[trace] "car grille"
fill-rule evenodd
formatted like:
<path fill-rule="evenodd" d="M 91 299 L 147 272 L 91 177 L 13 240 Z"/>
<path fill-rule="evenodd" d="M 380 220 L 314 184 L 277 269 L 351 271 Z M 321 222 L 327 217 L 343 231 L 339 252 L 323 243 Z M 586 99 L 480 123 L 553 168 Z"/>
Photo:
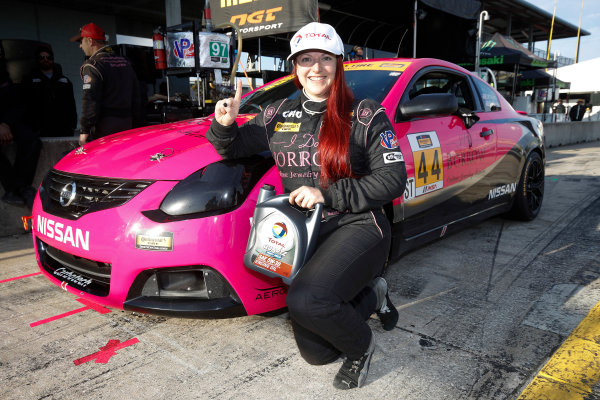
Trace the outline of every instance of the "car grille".
<path fill-rule="evenodd" d="M 38 238 L 36 238 L 37 250 L 41 265 L 44 270 L 67 285 L 88 293 L 98 296 L 108 296 L 110 288 L 111 264 L 76 256 L 50 246 Z"/>
<path fill-rule="evenodd" d="M 153 181 L 145 180 L 127 180 L 69 174 L 52 169 L 45 177 L 40 188 L 40 195 L 44 211 L 63 218 L 74 220 L 85 214 L 119 206 L 125 203 L 153 183 Z M 67 197 L 74 186 L 75 194 L 70 202 Z M 64 206 L 61 202 L 61 194 L 65 190 L 63 197 Z"/>

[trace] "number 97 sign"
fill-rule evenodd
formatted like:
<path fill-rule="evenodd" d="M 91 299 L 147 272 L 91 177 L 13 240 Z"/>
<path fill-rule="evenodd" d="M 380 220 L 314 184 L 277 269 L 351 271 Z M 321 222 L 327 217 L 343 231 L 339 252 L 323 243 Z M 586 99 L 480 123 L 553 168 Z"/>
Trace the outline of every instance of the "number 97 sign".
<path fill-rule="evenodd" d="M 412 151 L 414 167 L 414 196 L 418 196 L 443 188 L 443 167 L 442 152 L 439 140 L 435 131 L 424 132 L 407 135 Z"/>
<path fill-rule="evenodd" d="M 199 32 L 199 45 L 200 49 L 199 54 L 199 59 L 200 67 L 209 68 L 229 68 L 229 37 L 223 34 L 208 32 Z"/>

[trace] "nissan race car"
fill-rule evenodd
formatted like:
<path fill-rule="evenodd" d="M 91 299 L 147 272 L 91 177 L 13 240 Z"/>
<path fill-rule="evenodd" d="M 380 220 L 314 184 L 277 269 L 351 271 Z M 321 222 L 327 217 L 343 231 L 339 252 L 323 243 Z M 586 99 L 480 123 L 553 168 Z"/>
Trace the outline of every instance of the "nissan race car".
<path fill-rule="evenodd" d="M 279 278 L 272 278 L 243 266 L 243 258 L 259 190 L 266 183 L 283 192 L 274 160 L 269 153 L 238 160 L 222 160 L 204 136 L 213 118 L 209 117 L 134 129 L 98 139 L 70 152 L 51 169 L 40 186 L 33 210 L 33 239 L 40 270 L 54 284 L 78 296 L 112 308 L 185 317 L 207 318 L 257 314 L 285 308 L 286 287 Z M 345 63 L 345 76 L 357 99 L 371 98 L 381 103 L 394 126 L 395 136 L 382 132 L 381 146 L 400 145 L 408 176 L 405 194 L 384 208 L 394 227 L 390 261 L 409 249 L 491 216 L 509 212 L 526 221 L 536 217 L 543 201 L 545 156 L 542 123 L 514 110 L 496 90 L 470 72 L 451 63 L 434 59 L 380 59 Z M 243 98 L 238 123 L 243 123 L 276 99 L 300 95 L 290 75 L 252 91 Z"/>

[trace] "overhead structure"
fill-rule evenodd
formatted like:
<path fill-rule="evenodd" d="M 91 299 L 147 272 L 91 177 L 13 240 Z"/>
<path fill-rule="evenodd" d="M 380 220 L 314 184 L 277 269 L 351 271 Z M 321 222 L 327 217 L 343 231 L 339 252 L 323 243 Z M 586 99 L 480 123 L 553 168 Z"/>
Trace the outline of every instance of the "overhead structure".
<path fill-rule="evenodd" d="M 317 0 L 296 0 L 292 1 L 280 0 L 263 0 L 253 2 L 234 0 L 210 1 L 213 23 L 217 24 L 232 23 L 237 25 L 244 39 L 272 35 L 276 35 L 296 31 L 308 23 L 318 20 Z"/>
<path fill-rule="evenodd" d="M 513 71 L 517 66 L 517 70 L 523 70 L 555 68 L 556 62 L 552 60 L 547 60 L 537 56 L 512 38 L 496 32 L 491 38 L 482 44 L 480 51 L 480 65 L 496 70 Z M 467 63 L 460 63 L 464 68 L 471 68 L 473 64 Z"/>

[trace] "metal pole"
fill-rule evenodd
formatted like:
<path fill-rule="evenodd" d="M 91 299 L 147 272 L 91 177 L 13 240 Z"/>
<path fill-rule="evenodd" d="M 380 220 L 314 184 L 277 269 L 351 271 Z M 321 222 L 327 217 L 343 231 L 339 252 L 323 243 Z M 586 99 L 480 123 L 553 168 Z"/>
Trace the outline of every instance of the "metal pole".
<path fill-rule="evenodd" d="M 551 25 L 550 33 L 548 41 L 547 51 L 547 55 L 546 59 L 549 60 L 550 55 L 551 43 L 553 32 L 553 27 L 555 18 L 556 8 L 558 0 L 555 0 L 554 8 Z"/>
<path fill-rule="evenodd" d="M 416 58 L 417 36 L 417 14 L 418 0 L 415 0 L 414 4 L 413 17 L 413 58 Z"/>
<path fill-rule="evenodd" d="M 483 21 L 485 20 L 489 20 L 489 15 L 487 11 L 483 10 L 480 14 L 479 18 L 478 27 L 478 32 L 476 44 L 475 71 L 479 76 L 481 72 L 480 67 L 480 52 L 482 39 Z"/>
<path fill-rule="evenodd" d="M 577 45 L 576 50 L 575 63 L 578 63 L 579 52 L 580 42 L 580 32 L 581 22 L 583 7 L 583 0 L 581 2 L 580 16 L 577 36 Z"/>

